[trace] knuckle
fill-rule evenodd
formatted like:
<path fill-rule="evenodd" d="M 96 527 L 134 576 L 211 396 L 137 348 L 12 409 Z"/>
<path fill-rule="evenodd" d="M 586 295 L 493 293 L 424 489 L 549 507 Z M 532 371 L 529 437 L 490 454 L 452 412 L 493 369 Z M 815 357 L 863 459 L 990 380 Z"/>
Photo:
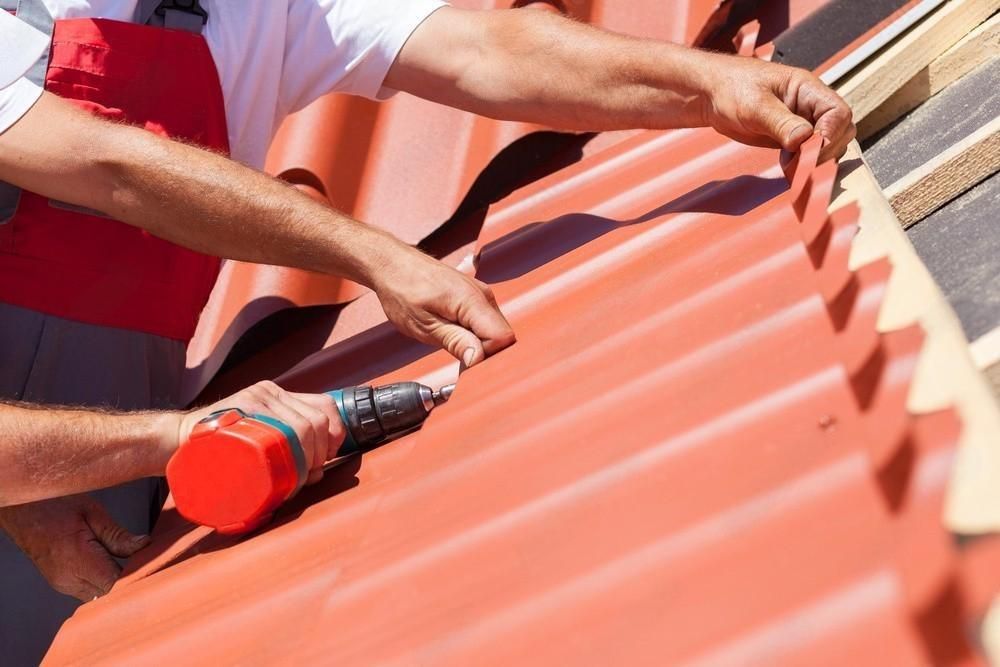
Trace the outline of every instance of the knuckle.
<path fill-rule="evenodd" d="M 320 411 L 316 411 L 311 420 L 312 425 L 315 430 L 321 433 L 326 432 L 329 430 L 331 423 L 329 416 Z"/>
<path fill-rule="evenodd" d="M 293 416 L 289 417 L 289 424 L 300 437 L 312 438 L 314 434 L 311 422 L 301 414 L 295 413 Z"/>
<path fill-rule="evenodd" d="M 331 444 L 338 446 L 346 434 L 346 427 L 340 419 L 333 420 L 329 420 L 328 432 L 336 439 L 331 442 Z"/>
<path fill-rule="evenodd" d="M 260 404 L 265 402 L 269 396 L 265 389 L 256 384 L 244 390 L 244 392 L 251 404 Z"/>
<path fill-rule="evenodd" d="M 271 396 L 277 395 L 282 391 L 278 385 L 272 381 L 268 380 L 263 380 L 256 383 L 254 386 L 260 390 Z"/>

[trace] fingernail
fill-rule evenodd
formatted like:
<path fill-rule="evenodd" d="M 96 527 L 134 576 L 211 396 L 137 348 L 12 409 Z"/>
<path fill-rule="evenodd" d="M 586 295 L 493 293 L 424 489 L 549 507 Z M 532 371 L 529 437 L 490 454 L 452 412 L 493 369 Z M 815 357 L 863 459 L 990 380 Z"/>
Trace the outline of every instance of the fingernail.
<path fill-rule="evenodd" d="M 789 141 L 793 142 L 799 139 L 805 140 L 813 133 L 813 127 L 806 125 L 801 125 L 792 131 L 789 137 Z"/>
<path fill-rule="evenodd" d="M 132 542 L 136 544 L 140 544 L 148 542 L 151 539 L 149 535 L 141 535 L 132 537 Z"/>
<path fill-rule="evenodd" d="M 466 366 L 467 367 L 471 366 L 475 357 L 475 349 L 471 347 L 467 348 L 463 355 L 463 361 Z"/>

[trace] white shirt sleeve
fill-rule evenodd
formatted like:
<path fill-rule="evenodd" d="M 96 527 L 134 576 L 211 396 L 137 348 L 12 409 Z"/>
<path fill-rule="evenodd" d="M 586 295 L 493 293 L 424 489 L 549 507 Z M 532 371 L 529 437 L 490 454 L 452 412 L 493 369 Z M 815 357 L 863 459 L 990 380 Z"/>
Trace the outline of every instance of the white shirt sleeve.
<path fill-rule="evenodd" d="M 45 35 L 5 11 L 0 10 L 0 133 L 5 131 L 25 114 L 43 93 L 41 87 L 23 78 L 24 73 L 34 64 L 45 49 L 49 48 L 49 38 Z"/>
<path fill-rule="evenodd" d="M 383 82 L 397 55 L 416 28 L 432 13 L 447 4 L 444 0 L 290 0 L 281 95 L 280 103 L 288 113 L 301 109 L 315 99 L 329 92 L 340 92 L 382 100 L 396 92 L 382 87 Z"/>
<path fill-rule="evenodd" d="M 0 135 L 17 122 L 35 103 L 41 97 L 43 89 L 39 86 L 22 77 L 9 86 L 0 90 Z"/>

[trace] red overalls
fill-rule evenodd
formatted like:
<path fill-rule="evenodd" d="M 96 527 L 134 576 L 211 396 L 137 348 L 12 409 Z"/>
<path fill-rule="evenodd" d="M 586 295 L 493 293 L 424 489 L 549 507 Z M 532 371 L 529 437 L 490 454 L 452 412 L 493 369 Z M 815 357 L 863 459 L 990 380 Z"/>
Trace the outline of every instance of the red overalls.
<path fill-rule="evenodd" d="M 180 248 L 139 229 L 0 184 L 0 397 L 37 403 L 106 406 L 124 410 L 175 409 L 186 345 L 215 280 L 220 260 Z M 137 24 L 99 19 L 52 20 L 40 0 L 0 0 L 0 9 L 17 9 L 18 18 L 53 36 L 53 48 L 28 76 L 53 92 L 94 113 L 228 153 L 228 143 L 223 100 L 215 64 L 201 34 L 145 25 L 161 1 L 138 0 Z M 80 603 L 54 591 L 9 537 L 0 530 L 0 664 L 38 664 L 59 627 Z M 160 502 L 158 480 L 145 479 L 93 493 L 119 524 L 138 534 L 148 532 Z M 160 21 L 200 32 L 202 17 L 169 9 Z M 175 0 L 162 3 L 192 6 L 194 0 Z M 51 524 L 41 522 L 35 530 L 48 534 Z"/>
<path fill-rule="evenodd" d="M 190 340 L 217 276 L 220 261 L 155 237 L 136 227 L 80 211 L 33 193 L 21 192 L 14 216 L 0 225 L 0 301 L 75 321 L 139 331 L 184 341 Z M 205 39 L 197 33 L 102 19 L 78 19 L 50 22 L 53 40 L 44 88 L 102 117 L 142 127 L 162 136 L 181 139 L 228 154 L 228 140 L 223 97 L 216 68 Z M 39 0 L 19 0 L 20 15 L 44 30 L 48 12 Z M 153 12 L 161 2 L 139 3 L 139 12 Z M 178 5 L 190 5 L 190 0 L 175 0 Z"/>

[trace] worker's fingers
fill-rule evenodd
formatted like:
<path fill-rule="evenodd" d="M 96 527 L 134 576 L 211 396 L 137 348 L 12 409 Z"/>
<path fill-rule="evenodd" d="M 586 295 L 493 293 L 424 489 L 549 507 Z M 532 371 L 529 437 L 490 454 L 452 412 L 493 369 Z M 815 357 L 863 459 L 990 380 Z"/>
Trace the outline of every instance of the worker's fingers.
<path fill-rule="evenodd" d="M 93 533 L 84 537 L 84 543 L 77 554 L 77 561 L 74 565 L 78 578 L 90 584 L 96 592 L 88 590 L 83 592 L 88 598 L 108 594 L 120 575 L 121 567 L 111 556 L 126 557 L 148 544 L 148 538 L 138 539 L 120 527 L 96 501 L 84 511 L 84 518 Z"/>
<path fill-rule="evenodd" d="M 91 530 L 98 543 L 111 555 L 122 558 L 127 558 L 150 543 L 150 538 L 146 535 L 135 535 L 118 524 L 107 512 L 99 502 L 94 501 L 87 504 L 84 515 L 84 519 Z M 99 585 L 103 582 L 94 581 Z"/>
<path fill-rule="evenodd" d="M 289 404 L 289 397 L 285 391 L 273 383 L 264 382 L 255 384 L 251 389 L 256 393 L 257 399 L 263 404 L 263 413 L 282 422 L 291 428 L 297 436 L 306 456 L 306 460 L 311 469 L 316 451 L 316 435 L 312 423 L 295 407 Z"/>
<path fill-rule="evenodd" d="M 49 582 L 55 590 L 65 595 L 69 595 L 83 602 L 88 602 L 105 594 L 106 591 L 101 589 L 89 581 L 78 576 L 71 576 L 65 581 Z"/>
<path fill-rule="evenodd" d="M 486 356 L 483 348 L 483 344 L 477 335 L 460 325 L 445 321 L 440 321 L 432 329 L 430 334 L 433 339 L 466 367 L 472 366 L 482 361 Z"/>
<path fill-rule="evenodd" d="M 92 585 L 97 592 L 91 595 L 89 591 L 86 592 L 90 599 L 104 595 L 110 592 L 121 573 L 121 567 L 106 551 L 100 554 L 95 552 L 89 558 L 90 562 L 81 576 L 83 580 Z"/>
<path fill-rule="evenodd" d="M 478 279 L 475 279 L 476 284 L 479 286 L 484 295 L 488 300 L 495 308 L 499 308 L 497 300 L 493 291 L 491 287 L 486 283 Z"/>
<path fill-rule="evenodd" d="M 346 429 L 336 404 L 327 394 L 312 394 L 291 392 L 293 396 L 317 409 L 325 414 L 327 418 L 325 422 L 327 430 L 327 449 L 325 461 L 329 461 L 336 457 L 346 437 Z"/>
<path fill-rule="evenodd" d="M 827 143 L 820 155 L 820 161 L 833 157 L 840 157 L 856 134 L 856 128 L 853 122 L 853 111 L 843 98 L 810 73 L 798 73 L 789 92 L 794 94 L 794 98 L 789 102 L 795 111 L 813 123 L 816 131 L 824 137 Z"/>
<path fill-rule="evenodd" d="M 748 124 L 751 128 L 767 136 L 787 151 L 794 152 L 813 134 L 813 127 L 808 120 L 792 112 L 787 105 L 770 93 L 759 96 L 752 104 Z"/>
<path fill-rule="evenodd" d="M 78 578 L 70 590 L 61 590 L 60 592 L 70 595 L 83 602 L 88 602 L 100 597 L 109 592 L 110 588 L 106 590 L 102 589 L 86 580 Z"/>
<path fill-rule="evenodd" d="M 293 408 L 309 422 L 313 443 L 312 457 L 308 460 L 310 472 L 310 480 L 314 482 L 322 477 L 322 466 L 327 460 L 330 420 L 329 416 L 325 412 L 294 395 L 295 394 L 287 393 L 281 398 L 288 406 Z M 313 474 L 319 472 L 318 478 Z"/>
<path fill-rule="evenodd" d="M 819 158 L 820 162 L 830 159 L 838 159 L 844 155 L 850 142 L 856 137 L 856 127 L 849 117 L 846 123 L 841 119 L 828 120 L 831 114 L 836 117 L 842 117 L 842 112 L 832 110 L 829 114 L 822 116 L 817 124 L 817 130 L 827 139 L 828 143 L 821 152 Z"/>
<path fill-rule="evenodd" d="M 401 275 L 384 281 L 375 289 L 388 318 L 403 332 L 427 344 L 437 344 L 449 351 L 453 356 L 471 366 L 516 341 L 513 330 L 497 306 L 495 297 L 488 286 L 424 255 L 417 254 L 402 263 Z"/>
<path fill-rule="evenodd" d="M 461 332 L 449 331 L 450 335 L 457 337 L 456 343 L 461 346 L 461 355 L 455 354 L 451 347 L 446 348 L 469 367 L 481 361 L 487 356 L 494 354 L 516 342 L 516 337 L 512 327 L 500 310 L 491 299 L 492 293 L 479 292 L 464 299 L 456 307 L 457 321 Z M 471 333 L 470 338 L 475 338 L 478 344 L 465 344 L 467 338 L 460 332 Z"/>

